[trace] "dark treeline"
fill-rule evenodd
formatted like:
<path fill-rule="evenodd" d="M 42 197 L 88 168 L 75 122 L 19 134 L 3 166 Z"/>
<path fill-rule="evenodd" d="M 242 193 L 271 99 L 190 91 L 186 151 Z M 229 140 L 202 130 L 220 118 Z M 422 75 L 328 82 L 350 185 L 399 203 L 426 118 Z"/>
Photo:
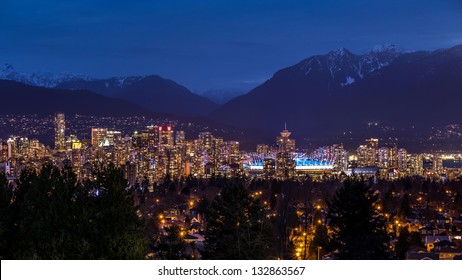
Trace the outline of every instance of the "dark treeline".
<path fill-rule="evenodd" d="M 316 259 L 327 254 L 339 259 L 376 259 L 403 258 L 410 245 L 421 245 L 420 235 L 416 232 L 407 232 L 403 229 L 393 231 L 387 230 L 394 219 L 414 218 L 424 223 L 432 223 L 441 213 L 436 209 L 443 207 L 458 215 L 462 214 L 462 180 L 443 183 L 416 177 L 411 177 L 395 181 L 365 180 L 361 178 L 354 178 L 314 181 L 307 177 L 302 180 L 267 180 L 242 177 L 227 178 L 218 176 L 206 179 L 195 178 L 191 176 L 173 180 L 167 177 L 149 192 L 147 180 L 141 180 L 134 188 L 128 188 L 122 172 L 113 166 L 95 168 L 94 179 L 80 182 L 69 166 L 59 169 L 46 164 L 39 173 L 28 170 L 23 171 L 14 188 L 0 174 L 0 251 L 1 258 L 10 259 L 142 259 L 147 257 L 155 259 L 189 259 L 194 257 L 181 229 L 175 226 L 161 228 L 160 216 L 169 211 L 180 213 L 186 223 L 192 228 L 191 219 L 201 215 L 203 225 L 199 233 L 205 237 L 205 242 L 199 249 L 202 259 Z M 399 239 L 392 251 L 389 244 L 394 237 Z"/>
<path fill-rule="evenodd" d="M 75 174 L 69 166 L 59 169 L 45 164 L 39 173 L 28 170 L 23 171 L 15 187 L 8 185 L 4 175 L 0 175 L 1 203 L 0 209 L 1 213 L 0 235 L 1 245 L 0 255 L 6 259 L 139 259 L 145 256 L 146 240 L 143 234 L 144 226 L 141 220 L 137 216 L 136 210 L 133 206 L 133 196 L 126 188 L 127 184 L 121 171 L 113 166 L 105 167 L 95 172 L 95 180 L 79 182 Z"/>

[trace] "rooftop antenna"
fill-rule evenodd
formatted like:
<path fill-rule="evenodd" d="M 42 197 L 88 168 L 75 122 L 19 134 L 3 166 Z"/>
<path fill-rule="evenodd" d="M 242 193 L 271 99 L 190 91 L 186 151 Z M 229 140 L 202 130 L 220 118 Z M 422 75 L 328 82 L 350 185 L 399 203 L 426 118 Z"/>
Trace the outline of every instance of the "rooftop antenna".
<path fill-rule="evenodd" d="M 285 128 L 283 129 L 287 130 L 287 125 L 285 121 Z"/>

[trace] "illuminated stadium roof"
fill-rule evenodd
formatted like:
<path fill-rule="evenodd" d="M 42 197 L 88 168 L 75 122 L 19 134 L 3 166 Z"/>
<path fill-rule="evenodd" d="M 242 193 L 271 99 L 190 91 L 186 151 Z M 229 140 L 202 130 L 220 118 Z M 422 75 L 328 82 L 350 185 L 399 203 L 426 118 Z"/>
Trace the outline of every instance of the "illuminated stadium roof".
<path fill-rule="evenodd" d="M 294 158 L 296 166 L 295 169 L 298 170 L 329 170 L 333 169 L 333 164 L 327 161 L 320 161 L 308 158 Z"/>
<path fill-rule="evenodd" d="M 255 171 L 259 170 L 263 170 L 263 160 L 254 160 L 256 159 L 249 161 L 248 163 L 244 164 L 244 167 L 248 167 L 251 170 L 255 170 Z"/>
<path fill-rule="evenodd" d="M 332 162 L 325 160 L 318 160 L 307 157 L 303 154 L 295 154 L 294 158 L 295 164 L 295 169 L 299 171 L 320 170 L 332 170 L 333 166 Z M 251 170 L 258 171 L 263 171 L 264 162 L 262 158 L 258 157 L 253 158 L 249 159 L 245 166 Z"/>

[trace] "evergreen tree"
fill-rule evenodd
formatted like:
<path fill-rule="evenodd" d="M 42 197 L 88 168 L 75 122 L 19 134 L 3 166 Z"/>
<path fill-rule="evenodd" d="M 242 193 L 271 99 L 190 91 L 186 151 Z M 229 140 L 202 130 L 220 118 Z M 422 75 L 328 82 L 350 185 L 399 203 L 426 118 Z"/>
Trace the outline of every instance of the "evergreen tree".
<path fill-rule="evenodd" d="M 312 259 L 318 259 L 318 249 L 319 251 L 319 258 L 328 252 L 330 247 L 329 244 L 328 228 L 324 225 L 320 224 L 316 226 L 314 236 L 312 242 L 310 243 L 309 250 L 311 258 Z"/>
<path fill-rule="evenodd" d="M 186 244 L 181 234 L 181 230 L 178 226 L 174 225 L 175 226 L 165 227 L 166 235 L 159 235 L 158 238 L 157 243 L 154 249 L 157 259 L 176 260 L 185 259 L 184 251 Z"/>
<path fill-rule="evenodd" d="M 399 214 L 403 217 L 407 217 L 411 215 L 412 214 L 412 210 L 410 204 L 410 199 L 408 193 L 404 194 L 402 199 L 401 202 L 400 208 L 399 210 Z"/>
<path fill-rule="evenodd" d="M 26 180 L 21 180 L 18 186 L 18 190 L 26 194 L 22 197 L 16 197 L 16 202 L 19 206 L 19 216 L 17 221 L 18 229 L 16 243 L 17 246 L 13 256 L 14 258 L 25 259 L 55 259 L 78 258 L 73 254 L 78 252 L 78 246 L 77 239 L 73 232 L 74 226 L 76 224 L 77 214 L 73 212 L 72 197 L 72 189 L 77 182 L 69 167 L 65 167 L 62 171 L 54 167 L 50 164 L 45 164 L 42 168 L 39 174 L 26 172 L 25 176 Z"/>
<path fill-rule="evenodd" d="M 410 247 L 410 243 L 409 238 L 410 240 L 410 234 L 407 228 L 408 227 L 402 227 L 399 232 L 399 236 L 397 242 L 395 246 L 395 250 L 396 256 L 398 259 L 402 260 L 406 259 L 406 254 Z"/>
<path fill-rule="evenodd" d="M 78 181 L 76 175 L 69 166 L 59 169 L 49 164 L 45 164 L 39 173 L 26 169 L 21 174 L 15 191 L 5 200 L 10 202 L 5 213 L 3 205 L 4 195 L 0 195 L 2 215 L 6 213 L 8 225 L 4 233 L 7 242 L 3 257 L 13 259 L 137 259 L 144 257 L 146 249 L 144 237 L 144 227 L 137 215 L 132 196 L 126 189 L 127 183 L 120 170 L 112 166 L 96 171 L 96 181 L 88 181 L 83 185 Z"/>
<path fill-rule="evenodd" d="M 369 187 L 364 184 L 364 182 L 352 179 L 348 179 L 344 181 L 344 186 L 337 191 L 332 200 L 328 202 L 328 218 L 329 224 L 333 232 L 331 245 L 336 252 L 337 259 L 387 259 L 386 247 L 388 238 L 386 232 L 384 219 L 379 214 L 376 210 L 376 205 L 378 201 L 378 197 L 372 193 Z"/>
<path fill-rule="evenodd" d="M 278 215 L 272 219 L 273 228 L 275 232 L 276 240 L 275 248 L 278 253 L 278 257 L 282 259 L 290 259 L 294 257 L 294 249 L 295 235 L 292 234 L 292 230 L 298 226 L 298 218 L 295 207 L 290 205 L 288 198 L 288 196 L 282 195 L 278 195 L 279 201 L 277 204 L 278 206 L 277 211 Z"/>
<path fill-rule="evenodd" d="M 271 229 L 267 219 L 258 199 L 252 198 L 240 182 L 231 182 L 223 188 L 219 196 L 217 196 L 208 209 L 206 232 L 206 245 L 203 257 L 211 259 L 268 259 L 272 257 L 271 250 Z"/>
<path fill-rule="evenodd" d="M 111 164 L 94 171 L 96 180 L 86 182 L 85 186 L 88 192 L 92 194 L 90 203 L 93 203 L 94 210 L 88 217 L 94 227 L 86 230 L 93 235 L 87 237 L 92 240 L 92 245 L 97 247 L 95 258 L 112 259 L 140 259 L 144 257 L 146 249 L 146 240 L 144 237 L 144 223 L 138 218 L 136 209 L 134 206 L 133 194 L 127 189 L 128 184 L 120 169 Z"/>
<path fill-rule="evenodd" d="M 206 198 L 208 197 L 202 196 L 197 205 L 197 209 L 198 213 L 202 215 L 206 213 L 207 210 L 210 205 L 210 201 Z"/>

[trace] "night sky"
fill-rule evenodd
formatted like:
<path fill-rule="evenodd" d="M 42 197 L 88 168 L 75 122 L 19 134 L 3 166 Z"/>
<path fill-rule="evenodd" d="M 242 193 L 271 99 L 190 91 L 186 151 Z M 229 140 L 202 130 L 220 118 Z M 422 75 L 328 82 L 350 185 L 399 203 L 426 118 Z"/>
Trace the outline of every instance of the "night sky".
<path fill-rule="evenodd" d="M 333 0 L 208 0 L 123 0 L 0 0 L 0 63 L 11 63 L 20 72 L 40 71 L 58 73 L 65 71 L 102 78 L 115 75 L 157 74 L 174 80 L 196 92 L 201 92 L 213 88 L 226 88 L 249 89 L 269 78 L 278 69 L 289 66 L 311 55 L 326 53 L 330 50 L 344 47 L 355 53 L 364 53 L 377 44 L 393 43 L 406 50 L 432 50 L 462 44 L 462 0 L 363 0 L 359 1 Z"/>

